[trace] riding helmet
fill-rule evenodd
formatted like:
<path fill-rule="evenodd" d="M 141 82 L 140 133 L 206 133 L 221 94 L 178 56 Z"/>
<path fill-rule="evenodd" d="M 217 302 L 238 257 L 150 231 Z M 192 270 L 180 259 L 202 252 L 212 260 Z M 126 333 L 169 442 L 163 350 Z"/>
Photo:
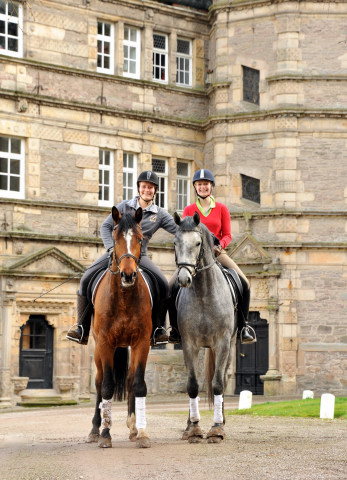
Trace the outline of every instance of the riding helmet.
<path fill-rule="evenodd" d="M 193 186 L 195 182 L 199 180 L 206 180 L 211 182 L 213 187 L 214 185 L 215 187 L 215 179 L 213 173 L 209 170 L 205 169 L 201 169 L 201 170 L 196 171 L 193 177 Z"/>
<path fill-rule="evenodd" d="M 142 171 L 138 177 L 137 182 L 137 186 L 139 189 L 139 183 L 145 181 L 143 182 L 148 182 L 154 184 L 157 188 L 159 185 L 159 180 L 157 174 L 151 171 Z"/>

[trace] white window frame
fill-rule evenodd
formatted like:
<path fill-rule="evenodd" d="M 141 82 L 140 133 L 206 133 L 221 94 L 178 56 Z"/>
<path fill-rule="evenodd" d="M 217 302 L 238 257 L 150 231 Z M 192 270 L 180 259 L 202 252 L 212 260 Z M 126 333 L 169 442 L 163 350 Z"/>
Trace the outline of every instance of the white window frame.
<path fill-rule="evenodd" d="M 100 195 L 100 188 L 102 192 L 102 198 L 98 200 L 98 206 L 111 207 L 114 205 L 114 155 L 112 151 L 105 149 L 99 149 L 99 195 Z M 105 187 L 109 187 L 109 199 L 107 200 L 104 199 L 104 191 Z M 110 160 L 109 165 L 105 165 L 105 154 L 106 152 L 110 154 Z M 105 183 L 105 172 L 109 172 L 109 183 Z M 100 173 L 102 178 L 100 183 Z M 100 163 L 100 160 L 102 160 L 102 163 Z"/>
<path fill-rule="evenodd" d="M 159 180 L 159 184 L 156 195 L 156 204 L 161 207 L 167 210 L 168 202 L 168 161 L 162 158 L 156 157 L 152 159 L 152 171 L 154 171 L 157 175 Z M 165 166 L 165 172 L 157 172 L 153 166 L 153 160 L 159 160 L 164 162 Z M 164 192 L 162 188 L 162 187 L 164 186 Z M 163 198 L 163 203 L 162 201 Z"/>
<path fill-rule="evenodd" d="M 9 140 L 8 144 L 9 146 L 8 151 L 0 151 L 0 157 L 3 159 L 7 159 L 7 168 L 8 174 L 4 173 L 7 178 L 7 183 L 8 187 L 6 190 L 0 188 L 0 197 L 6 198 L 25 199 L 25 144 L 24 140 L 0 134 L 0 136 Z M 12 177 L 19 177 L 19 191 L 10 190 L 9 185 L 9 179 Z M 11 160 L 19 160 L 19 174 L 11 174 L 10 169 L 10 164 Z M 20 140 L 20 153 L 12 153 L 10 146 L 12 140 Z M 0 175 L 3 176 L 3 174 Z"/>
<path fill-rule="evenodd" d="M 135 196 L 137 191 L 137 155 L 129 152 L 123 152 L 123 200 L 129 200 Z M 133 167 L 128 167 L 129 156 L 132 155 L 133 159 Z M 133 174 L 133 181 L 131 185 L 129 179 L 129 174 Z M 125 164 L 126 161 L 126 166 Z"/>
<path fill-rule="evenodd" d="M 179 53 L 177 50 L 176 57 L 176 83 L 178 86 L 191 87 L 192 85 L 192 59 L 193 61 L 192 54 L 192 41 L 187 39 L 181 38 L 177 38 L 177 44 L 179 39 L 180 40 L 181 40 L 189 43 L 189 54 Z M 189 75 L 189 81 L 188 83 L 184 82 L 183 83 L 179 81 L 179 74 L 182 72 Z M 188 61 L 188 70 L 184 68 L 183 70 L 179 68 L 179 64 L 181 60 L 185 63 Z"/>
<path fill-rule="evenodd" d="M 6 11 L 5 15 L 0 13 L 0 21 L 4 21 L 5 25 L 5 32 L 0 34 L 1 37 L 5 37 L 5 48 L 0 48 L 0 55 L 3 55 L 17 57 L 23 57 L 23 8 L 19 3 L 6 1 L 5 3 Z M 16 37 L 8 34 L 8 23 L 13 23 L 18 25 L 18 36 Z M 8 38 L 16 38 L 18 41 L 18 51 L 13 51 L 8 49 Z M 18 15 L 17 17 L 13 17 L 12 13 L 8 14 L 8 7 L 10 3 L 14 6 L 16 6 Z"/>
<path fill-rule="evenodd" d="M 104 58 L 108 56 L 110 61 L 109 68 L 106 68 L 97 66 L 97 72 L 102 73 L 110 74 L 114 74 L 114 51 L 115 33 L 114 24 L 100 20 L 98 20 L 97 23 L 101 23 L 103 26 L 103 33 L 105 29 L 105 25 L 110 25 L 110 36 L 106 35 L 97 33 L 97 64 L 100 56 L 102 59 L 102 64 L 104 64 Z M 109 54 L 105 54 L 103 50 L 104 48 L 104 42 L 110 42 L 110 49 Z M 102 53 L 98 52 L 98 44 L 100 41 L 102 44 Z"/>
<path fill-rule="evenodd" d="M 186 206 L 190 204 L 190 166 L 189 162 L 182 161 L 178 160 L 176 164 L 181 163 L 187 164 L 187 175 L 179 175 L 176 167 L 177 181 L 177 210 L 181 212 L 183 211 Z M 185 195 L 180 192 L 180 185 L 184 182 L 186 185 L 186 202 L 183 206 L 183 208 L 180 207 L 180 203 L 179 199 L 181 198 L 183 199 Z"/>
<path fill-rule="evenodd" d="M 123 76 L 131 78 L 140 78 L 141 66 L 141 31 L 138 29 L 128 25 L 125 25 L 124 28 L 123 53 L 124 57 L 123 70 Z M 127 61 L 128 63 L 128 68 L 130 62 L 135 62 L 135 73 L 127 72 L 124 69 Z M 136 32 L 136 38 L 135 42 L 125 37 L 127 28 L 130 32 L 131 30 Z M 135 60 L 125 56 L 125 52 L 126 48 L 129 52 L 131 49 L 135 49 Z"/>
<path fill-rule="evenodd" d="M 153 81 L 166 84 L 168 83 L 168 35 L 154 32 L 153 35 L 153 57 L 152 61 L 153 65 L 153 71 L 152 78 L 153 76 Z M 156 35 L 161 36 L 165 38 L 165 47 L 164 49 L 156 48 L 154 46 L 154 35 Z M 161 69 L 164 73 L 164 79 L 159 79 L 155 77 L 155 69 L 157 68 Z M 160 59 L 163 58 L 165 59 L 165 65 L 164 69 L 160 64 L 155 63 L 156 55 L 160 55 Z"/>

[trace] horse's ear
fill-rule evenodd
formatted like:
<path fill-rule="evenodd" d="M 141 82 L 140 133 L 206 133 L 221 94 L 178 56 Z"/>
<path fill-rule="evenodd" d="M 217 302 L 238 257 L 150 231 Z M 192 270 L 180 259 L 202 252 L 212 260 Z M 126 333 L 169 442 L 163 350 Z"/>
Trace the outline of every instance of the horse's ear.
<path fill-rule="evenodd" d="M 118 209 L 114 206 L 112 208 L 112 217 L 116 225 L 117 224 L 118 224 L 122 217 L 122 216 Z"/>
<path fill-rule="evenodd" d="M 177 212 L 174 212 L 173 216 L 174 220 L 177 225 L 180 225 L 181 221 L 181 218 Z"/>
<path fill-rule="evenodd" d="M 135 221 L 138 223 L 140 223 L 142 219 L 143 215 L 143 211 L 141 207 L 140 207 L 136 210 L 135 215 Z"/>
<path fill-rule="evenodd" d="M 201 224 L 200 223 L 200 217 L 198 213 L 199 212 L 195 212 L 193 216 L 194 223 L 197 225 Z"/>

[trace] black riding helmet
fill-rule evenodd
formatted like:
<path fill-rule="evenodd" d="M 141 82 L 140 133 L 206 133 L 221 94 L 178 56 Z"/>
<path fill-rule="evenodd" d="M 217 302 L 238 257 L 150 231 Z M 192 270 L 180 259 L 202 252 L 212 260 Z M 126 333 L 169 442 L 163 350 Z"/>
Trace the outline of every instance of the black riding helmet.
<path fill-rule="evenodd" d="M 151 171 L 144 171 L 139 174 L 137 181 L 137 187 L 139 190 L 139 183 L 142 181 L 148 182 L 154 184 L 157 189 L 159 185 L 159 180 L 157 174 Z"/>

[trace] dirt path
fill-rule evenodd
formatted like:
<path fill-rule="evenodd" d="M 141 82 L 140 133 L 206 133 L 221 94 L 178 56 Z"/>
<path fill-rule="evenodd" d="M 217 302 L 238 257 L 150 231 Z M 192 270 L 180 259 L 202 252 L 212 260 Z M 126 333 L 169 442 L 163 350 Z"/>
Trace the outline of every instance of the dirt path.
<path fill-rule="evenodd" d="M 113 408 L 112 449 L 100 449 L 94 444 L 85 444 L 85 439 L 91 428 L 93 406 L 83 406 L 1 412 L 0 417 L 0 479 L 5 480 L 114 480 L 123 479 L 178 480 L 261 479 L 330 480 L 347 478 L 347 422 L 340 420 L 257 418 L 245 416 L 228 418 L 226 427 L 227 439 L 221 445 L 201 444 L 189 444 L 179 439 L 186 422 L 187 403 L 178 401 L 160 404 L 148 402 L 147 424 L 152 443 L 151 449 L 137 449 L 135 444 L 128 441 L 128 430 L 125 424 L 127 407 L 118 404 Z M 212 412 L 204 412 L 200 424 L 206 433 L 212 422 Z M 201 411 L 206 406 L 202 400 Z"/>

